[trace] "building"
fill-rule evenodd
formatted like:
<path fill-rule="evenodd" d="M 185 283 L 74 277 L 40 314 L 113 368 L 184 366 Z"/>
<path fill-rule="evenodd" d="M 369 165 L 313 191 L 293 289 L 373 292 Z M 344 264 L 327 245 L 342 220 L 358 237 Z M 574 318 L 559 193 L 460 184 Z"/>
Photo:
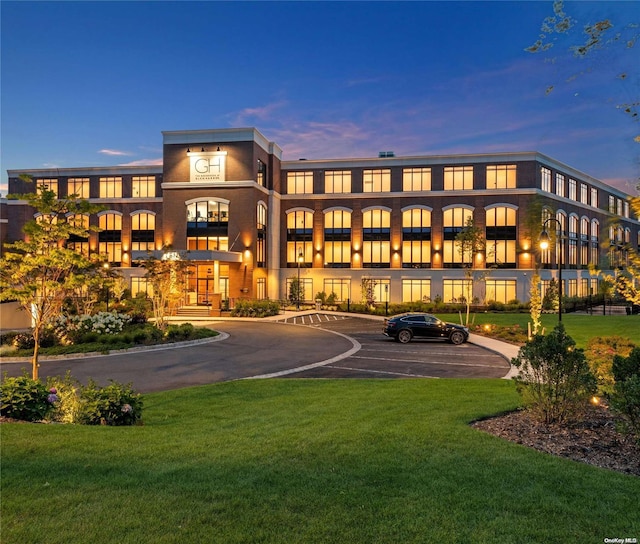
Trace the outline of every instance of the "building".
<path fill-rule="evenodd" d="M 10 194 L 34 191 L 18 177 L 24 173 L 62 195 L 77 194 L 107 208 L 87 221 L 101 228 L 87 239 L 69 240 L 80 251 L 100 253 L 129 280 L 133 294 L 148 289 L 139 260 L 152 251 L 157 257 L 169 252 L 190 262 L 191 272 L 184 304 L 232 304 L 240 297 L 286 299 L 290 282 L 300 274 L 306 302 L 314 299 L 317 292 L 334 293 L 338 301 L 361 301 L 363 281 L 373 289 L 376 302 L 393 302 L 427 300 L 459 301 L 466 296 L 470 264 L 474 270 L 473 297 L 479 301 L 527 301 L 536 261 L 540 264 L 544 289 L 557 274 L 558 258 L 562 253 L 564 292 L 567 296 L 584 296 L 597 292 L 598 280 L 589 273 L 589 263 L 610 271 L 626 265 L 626 248 L 640 246 L 640 223 L 630 212 L 628 195 L 558 161 L 536 152 L 402 157 L 383 151 L 377 158 L 282 161 L 282 150 L 254 128 L 163 132 L 163 165 L 157 166 L 8 170 Z M 22 226 L 35 213 L 25 202 L 10 200 L 3 205 L 8 221 L 2 225 L 8 241 L 22 237 Z M 461 255 L 454 238 L 470 221 L 485 235 L 486 248 L 471 255 Z M 555 248 L 541 253 L 536 245 L 546 218 L 550 232 L 559 231 Z"/>

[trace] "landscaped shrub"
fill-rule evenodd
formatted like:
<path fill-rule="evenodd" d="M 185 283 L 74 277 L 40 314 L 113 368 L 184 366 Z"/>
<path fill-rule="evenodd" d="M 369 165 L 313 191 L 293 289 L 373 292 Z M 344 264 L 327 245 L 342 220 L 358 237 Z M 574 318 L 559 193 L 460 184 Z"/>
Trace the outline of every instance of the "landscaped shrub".
<path fill-rule="evenodd" d="M 231 314 L 234 317 L 257 317 L 261 318 L 280 314 L 280 305 L 277 301 L 263 300 L 238 300 Z"/>
<path fill-rule="evenodd" d="M 612 336 L 608 337 L 594 337 L 589 340 L 585 352 L 590 368 L 597 380 L 599 392 L 602 394 L 609 394 L 613 391 L 614 379 L 612 368 L 613 359 L 616 355 L 627 357 L 635 346 L 629 339 L 619 336 Z"/>
<path fill-rule="evenodd" d="M 552 332 L 546 336 L 536 335 L 520 349 L 517 357 L 511 363 L 519 369 L 519 374 L 515 379 L 522 398 L 533 414 L 545 423 L 563 422 L 579 417 L 589 398 L 596 391 L 596 381 L 588 366 L 583 350 L 576 348 L 574 340 L 567 335 L 563 325 L 559 323 Z"/>
<path fill-rule="evenodd" d="M 68 370 L 64 378 L 56 377 L 50 377 L 47 381 L 47 386 L 51 389 L 55 389 L 59 400 L 54 405 L 54 409 L 50 415 L 51 419 L 63 423 L 77 423 L 81 405 L 81 397 L 82 385 L 76 379 L 72 378 Z"/>
<path fill-rule="evenodd" d="M 35 345 L 35 341 L 33 335 L 30 333 L 19 333 L 14 336 L 13 341 L 13 345 L 18 349 L 24 349 L 33 350 Z"/>
<path fill-rule="evenodd" d="M 79 343 L 83 336 L 87 333 L 91 332 L 101 335 L 108 335 L 119 334 L 123 329 L 125 325 L 131 321 L 131 317 L 125 314 L 121 314 L 116 312 L 100 312 L 94 315 L 70 316 L 61 316 L 55 320 L 53 327 L 58 337 L 71 343 Z"/>
<path fill-rule="evenodd" d="M 39 421 L 45 419 L 54 408 L 54 404 L 58 401 L 57 390 L 53 388 L 49 389 L 40 380 L 34 380 L 26 375 L 18 377 L 5 377 L 0 387 L 0 415 L 7 417 L 27 421 Z"/>
<path fill-rule="evenodd" d="M 169 325 L 165 333 L 165 338 L 170 341 L 178 341 L 191 339 L 194 335 L 195 327 L 190 323 L 184 323 L 180 325 Z"/>
<path fill-rule="evenodd" d="M 616 355 L 613 361 L 612 369 L 615 381 L 613 392 L 611 396 L 611 407 L 623 417 L 623 431 L 635 436 L 640 443 L 640 347 L 635 347 L 627 357 Z"/>
<path fill-rule="evenodd" d="M 118 426 L 134 424 L 141 419 L 143 405 L 142 396 L 134 391 L 130 384 L 123 385 L 112 380 L 109 386 L 100 387 L 91 379 L 86 387 L 82 388 L 80 395 L 80 404 L 78 416 L 78 423 L 90 425 L 109 425 Z"/>

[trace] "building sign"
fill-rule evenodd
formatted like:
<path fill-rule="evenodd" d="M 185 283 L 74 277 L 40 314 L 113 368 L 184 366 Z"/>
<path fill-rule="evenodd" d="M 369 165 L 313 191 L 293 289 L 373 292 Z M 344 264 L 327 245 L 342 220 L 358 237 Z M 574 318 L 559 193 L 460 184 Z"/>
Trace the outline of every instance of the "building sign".
<path fill-rule="evenodd" d="M 224 182 L 226 179 L 226 151 L 220 151 L 210 152 L 205 151 L 201 152 L 192 152 L 188 153 L 190 160 L 190 182 Z"/>

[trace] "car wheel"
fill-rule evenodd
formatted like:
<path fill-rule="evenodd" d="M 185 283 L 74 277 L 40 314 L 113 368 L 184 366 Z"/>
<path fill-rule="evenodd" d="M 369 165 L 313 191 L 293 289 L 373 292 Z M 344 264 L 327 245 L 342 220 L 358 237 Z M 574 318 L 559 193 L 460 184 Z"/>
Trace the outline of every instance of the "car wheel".
<path fill-rule="evenodd" d="M 404 344 L 408 343 L 411 339 L 412 338 L 412 334 L 410 330 L 406 329 L 399 331 L 399 332 L 396 337 L 399 342 Z"/>
<path fill-rule="evenodd" d="M 449 339 L 452 344 L 457 345 L 461 344 L 465 341 L 465 337 L 463 333 L 460 331 L 453 331 L 450 336 Z"/>

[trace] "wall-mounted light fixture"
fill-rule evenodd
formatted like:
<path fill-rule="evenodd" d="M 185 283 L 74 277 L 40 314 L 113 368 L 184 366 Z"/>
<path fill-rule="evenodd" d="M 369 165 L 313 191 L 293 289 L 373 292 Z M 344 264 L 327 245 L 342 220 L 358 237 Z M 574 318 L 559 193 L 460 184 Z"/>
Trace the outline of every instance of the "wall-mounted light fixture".
<path fill-rule="evenodd" d="M 203 146 L 201 149 L 201 152 L 205 152 L 205 148 Z"/>

